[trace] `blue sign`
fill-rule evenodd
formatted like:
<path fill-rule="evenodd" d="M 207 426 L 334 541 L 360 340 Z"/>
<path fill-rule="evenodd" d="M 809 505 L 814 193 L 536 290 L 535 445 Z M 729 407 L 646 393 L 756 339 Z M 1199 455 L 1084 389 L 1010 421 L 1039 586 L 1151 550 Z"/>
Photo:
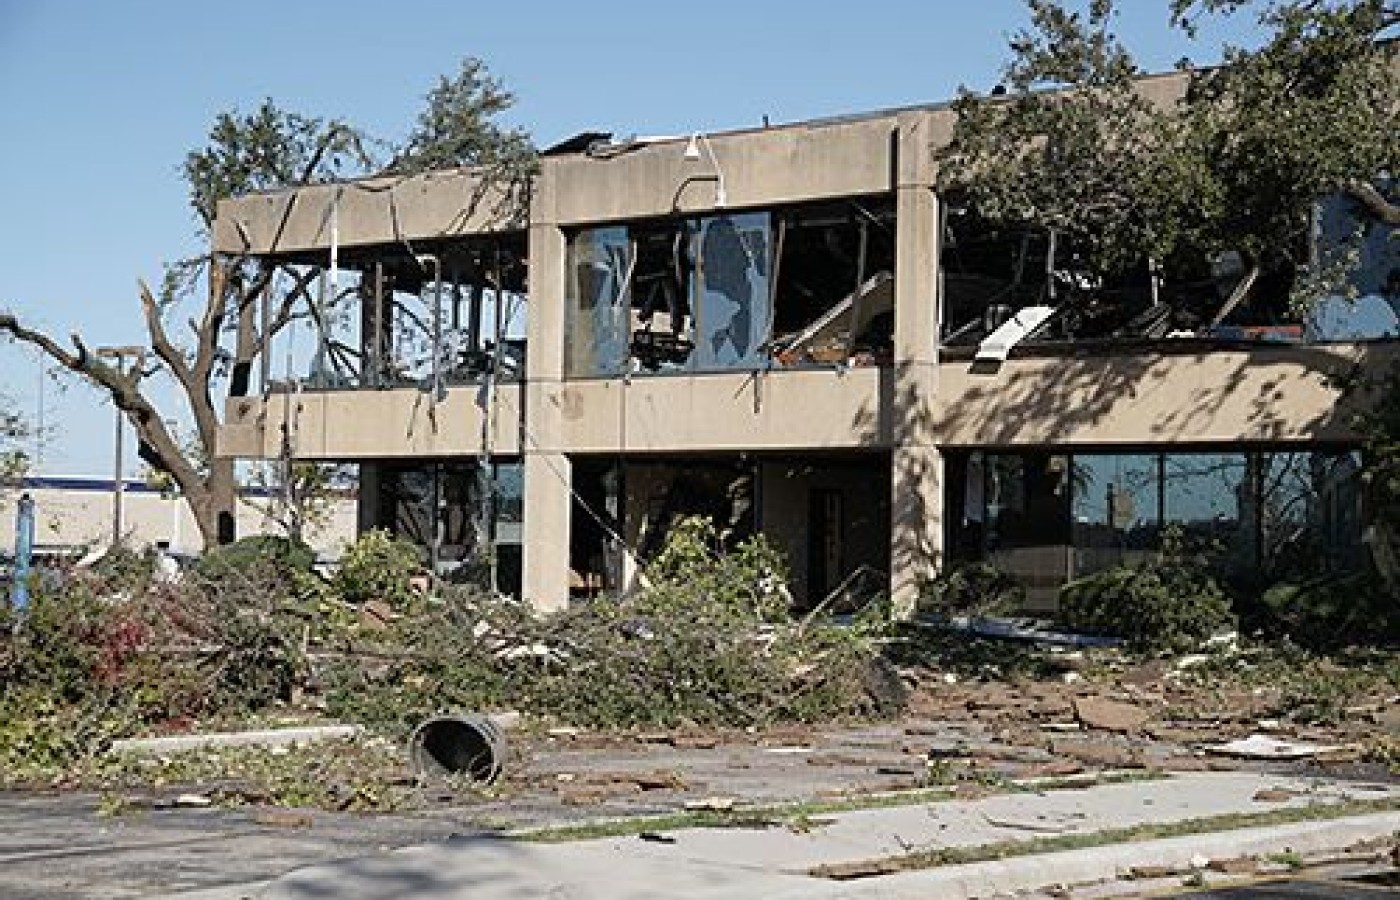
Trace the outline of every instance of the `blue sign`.
<path fill-rule="evenodd" d="M 12 606 L 18 613 L 26 610 L 29 603 L 29 578 L 31 570 L 35 530 L 35 505 L 31 496 L 27 493 L 19 499 L 17 516 L 15 555 L 11 595 Z"/>

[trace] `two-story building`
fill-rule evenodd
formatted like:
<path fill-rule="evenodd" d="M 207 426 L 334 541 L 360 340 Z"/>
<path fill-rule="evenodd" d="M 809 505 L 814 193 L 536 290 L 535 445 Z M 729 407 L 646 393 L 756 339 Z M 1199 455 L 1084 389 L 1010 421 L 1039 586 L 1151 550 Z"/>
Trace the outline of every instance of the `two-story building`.
<path fill-rule="evenodd" d="M 1356 334 L 1339 323 L 1291 322 L 1280 305 L 1287 287 L 1247 278 L 1227 257 L 1199 284 L 1084 284 L 1052 235 L 993 228 L 935 186 L 935 154 L 954 127 L 950 109 L 927 107 L 728 133 L 625 142 L 588 134 L 544 153 L 525 222 L 502 224 L 494 187 L 465 169 L 240 197 L 220 204 L 213 249 L 284 264 L 302 277 L 314 327 L 289 332 L 263 366 L 261 395 L 230 400 L 221 454 L 358 462 L 362 528 L 387 527 L 423 542 L 439 569 L 487 558 L 498 581 L 546 610 L 574 596 L 633 585 L 670 525 L 682 514 L 709 514 L 727 534 L 764 533 L 788 556 L 797 598 L 809 604 L 854 579 L 879 579 L 902 601 L 943 565 L 987 559 L 1025 583 L 1032 605 L 1051 604 L 1059 582 L 1150 551 L 1166 523 L 1216 542 L 1225 561 L 1243 572 L 1283 571 L 1301 556 L 1341 564 L 1363 552 L 1352 402 L 1335 378 L 1394 358 L 1394 329 L 1389 305 Z M 1372 268 L 1395 267 L 1394 243 L 1372 247 Z"/>

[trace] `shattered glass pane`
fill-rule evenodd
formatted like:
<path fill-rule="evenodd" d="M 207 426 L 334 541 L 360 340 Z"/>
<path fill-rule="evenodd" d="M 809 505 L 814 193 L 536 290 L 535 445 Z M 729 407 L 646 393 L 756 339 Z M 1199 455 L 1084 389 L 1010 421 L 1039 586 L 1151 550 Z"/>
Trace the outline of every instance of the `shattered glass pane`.
<path fill-rule="evenodd" d="M 693 360 L 697 371 L 760 368 L 767 358 L 763 345 L 769 336 L 772 320 L 770 294 L 769 213 L 759 212 L 712 217 L 702 220 L 698 240 L 700 271 L 697 308 L 697 344 Z"/>
<path fill-rule="evenodd" d="M 569 258 L 569 298 L 566 308 L 567 340 L 565 364 L 566 373 L 573 376 L 624 375 L 628 364 L 628 311 L 627 282 L 632 256 L 627 228 L 619 226 L 585 229 L 571 240 Z"/>

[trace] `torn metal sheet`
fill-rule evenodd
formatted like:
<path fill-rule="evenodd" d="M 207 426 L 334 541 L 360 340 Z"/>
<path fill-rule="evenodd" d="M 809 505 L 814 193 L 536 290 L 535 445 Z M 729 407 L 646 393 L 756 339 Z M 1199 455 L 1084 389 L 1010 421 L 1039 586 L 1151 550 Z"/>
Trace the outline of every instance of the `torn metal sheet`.
<path fill-rule="evenodd" d="M 980 343 L 974 357 L 979 362 L 1004 362 L 1014 346 L 1031 335 L 1055 313 L 1056 308 L 1048 306 L 1030 306 L 1020 310 L 1010 319 L 997 328 Z"/>

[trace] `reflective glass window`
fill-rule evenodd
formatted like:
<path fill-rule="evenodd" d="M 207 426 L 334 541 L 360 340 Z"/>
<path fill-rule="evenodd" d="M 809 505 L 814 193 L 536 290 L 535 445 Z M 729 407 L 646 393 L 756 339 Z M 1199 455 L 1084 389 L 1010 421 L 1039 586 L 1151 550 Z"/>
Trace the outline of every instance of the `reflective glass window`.
<path fill-rule="evenodd" d="M 1158 546 L 1160 515 L 1160 457 L 1156 455 L 1122 454 L 1076 454 L 1071 461 L 1071 479 L 1073 491 L 1073 527 L 1076 575 L 1086 574 L 1143 558 Z"/>

